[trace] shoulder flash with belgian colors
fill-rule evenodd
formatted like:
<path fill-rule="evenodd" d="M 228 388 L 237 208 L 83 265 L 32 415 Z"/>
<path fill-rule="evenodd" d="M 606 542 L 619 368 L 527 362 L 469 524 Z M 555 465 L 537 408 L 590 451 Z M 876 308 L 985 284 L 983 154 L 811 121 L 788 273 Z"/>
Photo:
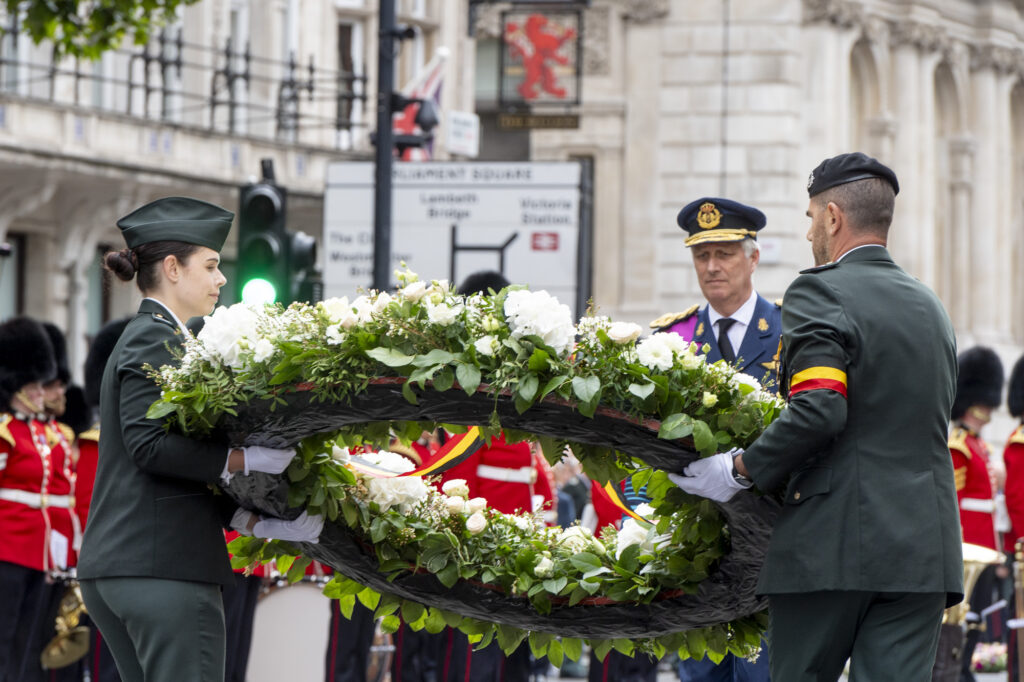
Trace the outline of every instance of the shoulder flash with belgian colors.
<path fill-rule="evenodd" d="M 700 308 L 700 304 L 696 304 L 682 312 L 670 313 L 661 316 L 657 318 L 649 323 L 650 328 L 657 329 L 669 326 L 685 320 L 693 316 Z"/>

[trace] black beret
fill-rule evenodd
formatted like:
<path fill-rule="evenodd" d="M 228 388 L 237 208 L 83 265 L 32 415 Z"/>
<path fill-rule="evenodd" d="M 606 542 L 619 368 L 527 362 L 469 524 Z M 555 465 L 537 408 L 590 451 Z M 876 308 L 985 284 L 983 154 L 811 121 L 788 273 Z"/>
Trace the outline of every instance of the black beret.
<path fill-rule="evenodd" d="M 169 197 L 156 200 L 139 208 L 117 221 L 129 249 L 144 244 L 159 241 L 177 241 L 207 247 L 219 252 L 225 242 L 234 217 L 233 213 L 213 204 L 188 197 Z"/>
<path fill-rule="evenodd" d="M 84 391 L 86 403 L 91 407 L 99 406 L 102 379 L 107 362 L 119 339 L 131 317 L 126 317 L 109 322 L 101 328 L 93 338 L 86 358 L 84 370 L 85 380 Z"/>
<path fill-rule="evenodd" d="M 33 382 L 47 382 L 56 375 L 56 365 L 49 336 L 41 324 L 30 318 L 21 316 L 12 318 L 0 324 L 0 408 L 7 409 L 13 396 L 26 385 Z"/>
<path fill-rule="evenodd" d="M 760 210 L 732 200 L 713 197 L 704 197 L 688 203 L 677 216 L 677 224 L 690 234 L 685 241 L 686 246 L 708 242 L 722 242 L 739 241 L 747 238 L 756 239 L 756 233 L 766 225 L 766 217 Z"/>
<path fill-rule="evenodd" d="M 899 193 L 899 186 L 895 173 L 889 168 L 875 159 L 859 152 L 838 155 L 824 160 L 812 171 L 808 179 L 807 188 L 809 196 L 813 197 L 830 188 L 843 184 L 871 178 L 877 178 L 885 180 L 892 186 L 895 194 Z"/>
<path fill-rule="evenodd" d="M 956 394 L 952 408 L 951 419 L 958 419 L 964 415 L 970 407 L 978 405 L 996 408 L 1001 402 L 1004 374 L 1002 364 L 997 354 L 991 348 L 976 346 L 958 354 L 958 370 Z"/>
<path fill-rule="evenodd" d="M 474 294 L 487 294 L 488 290 L 492 290 L 496 293 L 511 284 L 501 273 L 494 271 L 481 271 L 470 274 L 462 283 L 458 289 L 458 293 L 467 296 Z"/>
<path fill-rule="evenodd" d="M 70 382 L 70 376 L 65 335 L 57 326 L 49 322 L 43 322 L 43 326 L 50 340 L 52 346 L 57 369 L 56 374 L 52 379 L 58 379 L 67 386 Z"/>
<path fill-rule="evenodd" d="M 1024 417 L 1024 355 L 1016 361 L 1013 367 L 1009 381 L 1007 398 L 1008 408 L 1011 415 L 1018 418 Z"/>

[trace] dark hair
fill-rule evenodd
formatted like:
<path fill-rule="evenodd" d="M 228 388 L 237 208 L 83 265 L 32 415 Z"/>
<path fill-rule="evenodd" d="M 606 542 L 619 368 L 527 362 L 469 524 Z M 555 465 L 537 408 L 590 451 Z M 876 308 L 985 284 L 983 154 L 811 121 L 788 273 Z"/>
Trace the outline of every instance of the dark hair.
<path fill-rule="evenodd" d="M 886 239 L 893 218 L 895 195 L 894 187 L 887 181 L 880 178 L 868 178 L 862 180 L 841 184 L 828 189 L 813 198 L 823 206 L 830 202 L 835 203 L 846 215 L 852 229 L 858 232 L 866 232 Z"/>
<path fill-rule="evenodd" d="M 123 281 L 129 281 L 137 275 L 137 286 L 144 294 L 156 288 L 159 281 L 158 274 L 160 265 L 167 256 L 172 255 L 183 265 L 187 264 L 188 259 L 199 247 L 194 244 L 169 240 L 146 243 L 131 249 L 127 248 L 106 253 L 103 260 L 105 267 Z"/>
<path fill-rule="evenodd" d="M 469 275 L 458 288 L 458 293 L 466 296 L 474 294 L 487 294 L 490 289 L 496 293 L 510 284 L 507 278 L 497 271 L 479 271 Z"/>

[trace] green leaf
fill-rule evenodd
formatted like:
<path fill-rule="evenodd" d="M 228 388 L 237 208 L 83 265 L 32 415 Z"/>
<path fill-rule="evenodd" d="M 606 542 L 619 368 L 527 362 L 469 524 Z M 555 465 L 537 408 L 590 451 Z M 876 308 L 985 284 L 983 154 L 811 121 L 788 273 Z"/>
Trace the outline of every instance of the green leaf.
<path fill-rule="evenodd" d="M 598 557 L 594 554 L 589 552 L 581 552 L 570 557 L 570 561 L 579 571 L 586 572 L 598 569 L 602 567 L 602 563 Z"/>
<path fill-rule="evenodd" d="M 434 389 L 441 392 L 449 390 L 454 385 L 454 373 L 450 367 L 444 367 L 435 377 L 433 380 L 433 385 Z"/>
<path fill-rule="evenodd" d="M 382 618 L 380 621 L 381 630 L 386 633 L 392 634 L 398 631 L 401 625 L 401 620 L 397 615 L 392 614 Z"/>
<path fill-rule="evenodd" d="M 709 454 L 714 453 L 717 448 L 717 442 L 709 426 L 703 420 L 693 420 L 693 432 L 694 446 L 701 454 Z"/>
<path fill-rule="evenodd" d="M 401 614 L 403 619 L 407 622 L 411 623 L 420 620 L 425 614 L 426 610 L 424 606 L 416 602 L 404 600 L 401 605 Z"/>
<path fill-rule="evenodd" d="M 436 348 L 421 356 L 416 356 L 412 363 L 414 366 L 422 368 L 451 363 L 456 357 L 453 353 Z"/>
<path fill-rule="evenodd" d="M 412 364 L 414 357 L 405 354 L 393 348 L 376 347 L 365 351 L 366 355 L 375 360 L 389 367 L 404 367 Z"/>
<path fill-rule="evenodd" d="M 351 619 L 353 614 L 356 597 L 355 595 L 343 595 L 338 598 L 339 611 L 344 615 L 346 619 Z"/>
<path fill-rule="evenodd" d="M 563 643 L 556 639 L 549 643 L 547 651 L 547 655 L 550 661 L 555 667 L 559 668 L 563 665 L 564 656 Z"/>
<path fill-rule="evenodd" d="M 528 636 L 529 646 L 535 658 L 542 658 L 546 653 L 550 642 L 554 639 L 554 635 L 545 632 L 535 631 L 531 631 Z"/>
<path fill-rule="evenodd" d="M 529 369 L 533 372 L 542 372 L 547 368 L 550 356 L 546 351 L 540 348 L 536 348 L 533 352 L 528 362 Z"/>
<path fill-rule="evenodd" d="M 468 395 L 472 395 L 479 386 L 481 379 L 481 373 L 479 368 L 474 365 L 467 363 L 461 363 L 456 366 L 456 377 L 461 387 Z"/>
<path fill-rule="evenodd" d="M 590 643 L 592 649 L 598 660 L 603 661 L 612 648 L 613 644 L 613 640 L 591 640 Z"/>
<path fill-rule="evenodd" d="M 589 402 L 596 397 L 601 389 L 601 384 L 600 379 L 596 376 L 583 377 L 577 376 L 572 379 L 572 385 L 574 394 L 583 402 Z"/>
<path fill-rule="evenodd" d="M 537 375 L 531 372 L 526 375 L 520 380 L 518 388 L 518 394 L 524 401 L 532 401 L 537 392 L 539 385 L 539 381 Z"/>
<path fill-rule="evenodd" d="M 145 416 L 149 419 L 161 419 L 172 413 L 178 408 L 176 404 L 159 400 L 150 405 Z"/>
<path fill-rule="evenodd" d="M 688 415 L 684 413 L 676 413 L 665 418 L 662 422 L 659 430 L 658 437 L 662 439 L 674 440 L 688 436 L 694 431 L 694 420 Z"/>
<path fill-rule="evenodd" d="M 381 595 L 377 592 L 370 588 L 366 588 L 359 592 L 356 596 L 360 602 L 364 606 L 372 611 L 375 611 L 381 599 Z"/>
<path fill-rule="evenodd" d="M 643 384 L 631 383 L 627 389 L 629 393 L 643 400 L 650 396 L 653 392 L 655 388 L 655 384 L 651 383 Z"/>
<path fill-rule="evenodd" d="M 564 384 L 568 381 L 568 377 L 565 375 L 561 375 L 550 378 L 544 386 L 539 395 L 539 399 L 542 399 L 550 393 Z"/>
<path fill-rule="evenodd" d="M 402 387 L 401 391 L 406 400 L 410 403 L 414 405 L 418 405 L 418 400 L 410 384 L 410 382 L 402 383 Z"/>
<path fill-rule="evenodd" d="M 583 643 L 581 639 L 575 638 L 562 638 L 561 643 L 564 653 L 567 656 L 574 661 L 578 661 L 582 655 L 582 647 Z"/>
<path fill-rule="evenodd" d="M 450 588 L 455 585 L 459 578 L 459 568 L 457 562 L 450 562 L 436 574 L 439 581 L 446 587 Z"/>

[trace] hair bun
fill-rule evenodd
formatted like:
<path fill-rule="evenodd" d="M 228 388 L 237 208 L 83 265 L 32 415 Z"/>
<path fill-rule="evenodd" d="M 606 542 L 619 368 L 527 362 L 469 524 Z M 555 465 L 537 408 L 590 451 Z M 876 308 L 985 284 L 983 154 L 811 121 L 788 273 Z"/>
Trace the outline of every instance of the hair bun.
<path fill-rule="evenodd" d="M 104 263 L 107 268 L 123 281 L 129 281 L 133 279 L 138 269 L 138 259 L 135 253 L 130 249 L 126 248 L 119 251 L 108 252 L 104 257 Z"/>

